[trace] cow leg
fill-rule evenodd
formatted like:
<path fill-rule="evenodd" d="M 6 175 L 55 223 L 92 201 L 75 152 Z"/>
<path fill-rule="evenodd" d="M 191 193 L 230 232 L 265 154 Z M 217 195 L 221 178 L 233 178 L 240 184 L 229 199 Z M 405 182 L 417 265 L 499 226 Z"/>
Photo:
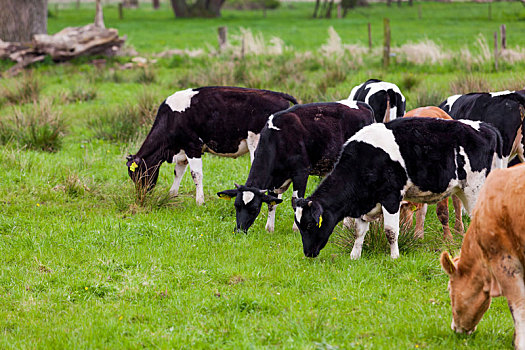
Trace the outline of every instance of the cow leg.
<path fill-rule="evenodd" d="M 384 220 L 384 230 L 388 241 L 390 245 L 391 253 L 391 258 L 396 260 L 399 256 L 398 240 L 399 232 L 399 210 L 392 214 L 387 211 L 383 205 L 382 209 Z"/>
<path fill-rule="evenodd" d="M 455 195 L 452 195 L 452 199 L 455 213 L 455 220 L 454 231 L 459 234 L 464 235 L 464 227 L 462 219 L 462 207 L 460 199 Z"/>
<path fill-rule="evenodd" d="M 416 212 L 416 223 L 414 235 L 415 238 L 422 239 L 424 238 L 424 225 L 428 208 L 428 206 L 425 202 L 424 204 L 417 206 L 419 207 Z"/>
<path fill-rule="evenodd" d="M 268 204 L 268 216 L 265 228 L 268 232 L 274 232 L 275 224 L 275 214 L 277 206 L 277 204 L 273 205 L 272 204 Z M 282 198 L 282 194 L 278 194 L 277 196 L 280 200 Z M 275 193 L 270 192 L 269 194 L 270 194 L 275 197 Z"/>
<path fill-rule="evenodd" d="M 437 203 L 436 208 L 436 213 L 440 222 L 441 222 L 443 230 L 443 235 L 444 239 L 452 239 L 452 235 L 450 231 L 449 224 L 449 214 L 448 201 L 448 197 Z"/>
<path fill-rule="evenodd" d="M 359 218 L 355 220 L 356 228 L 356 238 L 350 257 L 355 260 L 360 258 L 363 244 L 366 233 L 368 231 L 369 227 L 369 222 L 364 221 L 360 218 Z"/>
<path fill-rule="evenodd" d="M 293 188 L 292 198 L 304 198 L 304 197 L 306 190 L 307 182 L 309 173 L 304 173 L 306 174 L 296 176 L 292 178 Z M 299 231 L 299 229 L 297 225 L 294 220 L 292 228 L 293 231 Z"/>
<path fill-rule="evenodd" d="M 174 197 L 178 196 L 178 192 L 182 178 L 186 170 L 188 164 L 188 160 L 183 150 L 173 157 L 173 162 L 175 163 L 175 167 L 174 174 L 175 178 L 169 192 L 170 196 Z"/>
<path fill-rule="evenodd" d="M 247 145 L 250 155 L 250 159 L 251 163 L 253 163 L 255 150 L 256 150 L 260 138 L 260 134 L 256 134 L 248 130 Z"/>
<path fill-rule="evenodd" d="M 525 295 L 524 268 L 520 261 L 516 258 L 504 252 L 500 258 L 496 258 L 491 264 L 492 270 L 496 281 L 492 281 L 491 292 L 491 296 L 497 296 L 501 294 L 507 298 L 509 308 L 513 317 L 515 329 L 514 338 L 515 349 L 525 350 Z M 496 289 L 493 285 L 497 285 Z"/>
<path fill-rule="evenodd" d="M 202 158 L 188 158 L 189 165 L 191 173 L 191 175 L 196 186 L 196 204 L 200 205 L 204 204 L 203 181 Z"/>

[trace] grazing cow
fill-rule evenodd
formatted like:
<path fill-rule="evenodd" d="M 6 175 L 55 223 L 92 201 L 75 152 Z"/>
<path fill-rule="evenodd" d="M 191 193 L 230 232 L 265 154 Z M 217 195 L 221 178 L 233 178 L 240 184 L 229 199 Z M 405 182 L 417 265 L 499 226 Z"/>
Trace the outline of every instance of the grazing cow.
<path fill-rule="evenodd" d="M 508 161 L 517 155 L 521 161 L 524 161 L 523 133 L 525 97 L 525 90 L 517 91 L 506 91 L 487 93 L 471 93 L 464 95 L 455 95 L 449 97 L 438 106 L 449 114 L 454 119 L 466 119 L 484 121 L 492 124 L 498 129 L 502 137 L 503 143 L 503 165 L 507 168 Z"/>
<path fill-rule="evenodd" d="M 396 84 L 374 79 L 369 79 L 366 82 L 354 87 L 351 92 L 348 98 L 350 100 L 365 102 L 371 106 L 374 112 L 376 121 L 379 122 L 388 122 L 404 115 L 406 106 L 405 98 Z"/>
<path fill-rule="evenodd" d="M 439 108 L 434 106 L 427 106 L 414 109 L 406 113 L 404 117 L 425 117 L 452 120 L 452 119 L 446 112 Z M 452 235 L 450 231 L 449 224 L 448 197 L 437 203 L 436 207 L 436 211 L 438 218 L 442 225 L 443 229 L 444 238 L 451 239 Z M 408 202 L 409 207 L 415 205 L 416 220 L 415 237 L 420 238 L 424 238 L 424 224 L 428 205 L 425 203 L 419 203 L 415 204 Z M 464 234 L 464 229 L 461 212 L 461 203 L 457 196 L 452 196 L 455 213 L 455 231 L 461 234 Z M 400 220 L 402 223 L 411 225 L 414 211 L 412 210 L 403 210 Z"/>
<path fill-rule="evenodd" d="M 378 123 L 363 128 L 345 143 L 342 153 L 334 169 L 321 183 L 310 197 L 293 201 L 295 209 L 295 221 L 301 231 L 304 254 L 309 257 L 316 257 L 327 242 L 336 224 L 346 216 L 356 218 L 357 237 L 350 258 L 356 259 L 360 257 L 364 238 L 369 226 L 369 221 L 382 212 L 386 236 L 390 244 L 392 258 L 398 258 L 399 211 L 402 199 L 416 202 L 433 203 L 453 194 L 459 196 L 469 214 L 476 201 L 479 190 L 490 170 L 495 152 L 500 156 L 501 138 L 498 131 L 490 124 L 470 121 L 465 122 L 428 118 L 400 118 L 386 124 Z"/>
<path fill-rule="evenodd" d="M 453 318 L 450 328 L 459 333 L 472 333 L 490 305 L 492 297 L 506 296 L 515 327 L 514 342 L 516 349 L 525 350 L 525 250 L 525 215 L 523 208 L 525 201 L 525 164 L 506 169 L 496 170 L 489 175 L 480 193 L 479 199 L 473 212 L 473 219 L 463 240 L 460 256 L 453 260 L 446 251 L 441 254 L 440 261 L 443 268 L 450 278 L 449 286 Z"/>
<path fill-rule="evenodd" d="M 304 197 L 309 174 L 323 176 L 331 171 L 345 141 L 363 127 L 374 122 L 373 112 L 369 105 L 361 102 L 344 100 L 338 102 L 297 105 L 270 116 L 266 127 L 262 130 L 260 140 L 249 175 L 244 186 L 236 185 L 236 189 L 228 190 L 217 193 L 219 197 L 226 198 L 237 197 L 235 201 L 237 230 L 247 231 L 259 213 L 263 202 L 268 203 L 270 212 L 266 228 L 269 232 L 274 230 L 275 205 L 282 200 L 265 194 L 267 190 L 281 195 L 293 182 L 293 198 Z"/>
<path fill-rule="evenodd" d="M 278 111 L 289 108 L 290 102 L 297 104 L 295 98 L 287 94 L 265 90 L 230 87 L 203 87 L 179 91 L 168 97 L 160 106 L 152 128 L 137 154 L 128 156 L 127 163 L 129 175 L 135 182 L 140 181 L 143 186 L 149 189 L 154 187 L 158 177 L 160 165 L 165 161 L 175 163 L 175 179 L 170 190 L 172 196 L 178 195 L 179 186 L 188 164 L 196 187 L 196 203 L 204 204 L 202 161 L 201 156 L 204 151 L 217 155 L 235 158 L 249 152 L 252 160 L 258 141 L 260 132 L 266 123 L 269 115 Z"/>

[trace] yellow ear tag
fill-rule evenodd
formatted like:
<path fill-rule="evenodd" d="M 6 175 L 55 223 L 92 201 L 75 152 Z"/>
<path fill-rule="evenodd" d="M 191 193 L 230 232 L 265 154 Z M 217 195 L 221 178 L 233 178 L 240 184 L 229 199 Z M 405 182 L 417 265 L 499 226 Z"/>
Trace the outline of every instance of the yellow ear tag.
<path fill-rule="evenodd" d="M 270 202 L 271 205 L 275 205 L 278 204 L 274 201 Z"/>
<path fill-rule="evenodd" d="M 417 210 L 417 206 L 416 205 L 412 205 L 412 209 L 411 207 L 412 211 L 416 211 Z"/>
<path fill-rule="evenodd" d="M 453 258 L 449 255 L 451 254 L 447 254 L 447 257 L 449 261 L 452 265 L 453 266 L 455 267 L 455 264 Z"/>
<path fill-rule="evenodd" d="M 322 223 L 322 216 L 319 217 L 318 227 L 320 228 Z"/>
<path fill-rule="evenodd" d="M 221 194 L 218 196 L 222 199 L 226 200 L 230 200 L 231 198 L 231 197 L 225 194 Z"/>
<path fill-rule="evenodd" d="M 136 163 L 137 162 L 133 162 L 130 167 L 129 166 L 130 171 L 134 172 L 138 166 Z"/>

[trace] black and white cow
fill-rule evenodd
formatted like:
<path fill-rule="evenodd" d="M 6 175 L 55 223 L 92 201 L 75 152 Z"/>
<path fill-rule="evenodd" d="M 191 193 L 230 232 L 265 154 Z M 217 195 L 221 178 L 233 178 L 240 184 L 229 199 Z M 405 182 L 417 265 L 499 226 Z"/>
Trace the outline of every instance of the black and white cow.
<path fill-rule="evenodd" d="M 405 114 L 406 104 L 405 98 L 396 84 L 374 79 L 369 79 L 366 82 L 354 87 L 351 91 L 348 100 L 361 101 L 370 105 L 374 111 L 376 122 L 387 122 L 403 116 Z"/>
<path fill-rule="evenodd" d="M 137 154 L 128 156 L 127 163 L 129 175 L 135 182 L 139 181 L 149 189 L 154 187 L 158 177 L 160 165 L 165 161 L 175 163 L 175 179 L 170 190 L 170 195 L 177 196 L 180 183 L 188 164 L 196 187 L 196 203 L 204 204 L 202 161 L 201 156 L 204 151 L 217 155 L 235 158 L 249 152 L 252 162 L 260 132 L 265 125 L 269 115 L 278 111 L 289 108 L 291 103 L 296 104 L 296 99 L 287 94 L 265 90 L 231 87 L 203 87 L 179 91 L 168 97 L 159 107 L 156 118 L 148 135 Z"/>
<path fill-rule="evenodd" d="M 346 142 L 340 158 L 331 174 L 325 178 L 310 197 L 293 201 L 295 212 L 295 221 L 301 231 L 304 254 L 309 257 L 316 257 L 327 242 L 336 224 L 345 217 L 356 218 L 357 237 L 351 253 L 351 259 L 360 258 L 364 238 L 369 226 L 368 222 L 381 213 L 384 217 L 385 232 L 391 248 L 391 258 L 399 257 L 398 243 L 400 203 L 404 199 L 414 202 L 435 203 L 454 193 L 460 198 L 469 214 L 473 208 L 480 190 L 490 170 L 494 158 L 501 160 L 501 138 L 498 131 L 490 124 L 481 122 L 445 120 L 430 118 L 400 118 L 386 124 L 378 123 L 365 127 Z"/>
<path fill-rule="evenodd" d="M 362 128 L 374 122 L 373 110 L 366 103 L 344 100 L 338 102 L 297 105 L 269 117 L 266 127 L 262 130 L 260 140 L 249 175 L 244 186 L 236 185 L 236 189 L 228 190 L 217 193 L 219 197 L 226 198 L 236 197 L 235 201 L 237 230 L 247 231 L 258 215 L 263 202 L 269 204 L 269 214 L 266 229 L 273 232 L 275 217 L 275 205 L 281 202 L 280 198 L 266 194 L 267 190 L 280 194 L 286 191 L 290 184 L 293 183 L 293 198 L 304 197 L 309 174 L 323 176 L 330 172 L 339 156 L 344 142 Z"/>
<path fill-rule="evenodd" d="M 449 114 L 454 119 L 465 119 L 482 121 L 490 123 L 498 129 L 502 137 L 503 143 L 503 164 L 505 168 L 509 160 L 516 156 L 522 161 L 524 161 L 524 149 L 523 144 L 524 120 L 525 90 L 517 91 L 507 91 L 487 93 L 471 93 L 463 95 L 455 95 L 449 97 L 438 106 Z"/>

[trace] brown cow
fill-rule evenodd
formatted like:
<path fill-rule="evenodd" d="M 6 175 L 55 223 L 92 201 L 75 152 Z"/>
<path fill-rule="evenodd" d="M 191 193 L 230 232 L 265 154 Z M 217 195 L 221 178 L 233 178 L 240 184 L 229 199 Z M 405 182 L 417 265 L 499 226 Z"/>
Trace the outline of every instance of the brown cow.
<path fill-rule="evenodd" d="M 525 212 L 523 208 L 525 204 L 525 164 L 506 169 L 497 169 L 490 173 L 480 193 L 473 214 L 473 219 L 463 241 L 460 256 L 452 260 L 447 251 L 441 254 L 440 261 L 443 268 L 450 277 L 449 286 L 453 317 L 451 328 L 458 333 L 471 333 L 490 306 L 491 297 L 505 296 L 514 320 L 515 330 L 514 341 L 516 349 L 525 349 L 525 283 L 524 279 L 525 257 Z"/>
<path fill-rule="evenodd" d="M 406 227 L 411 227 L 413 216 L 413 210 L 407 209 L 415 206 L 416 218 L 415 237 L 419 238 L 423 238 L 424 234 L 424 225 L 427 209 L 427 204 L 404 202 L 400 221 Z M 406 113 L 403 117 L 427 117 L 453 120 L 445 111 L 437 107 L 429 106 L 414 109 Z M 448 239 L 452 238 L 449 225 L 448 197 L 437 203 L 436 207 L 436 211 L 438 218 L 442 225 L 444 237 Z M 456 219 L 454 229 L 457 233 L 464 234 L 464 229 L 461 213 L 461 202 L 456 195 L 452 196 Z"/>

